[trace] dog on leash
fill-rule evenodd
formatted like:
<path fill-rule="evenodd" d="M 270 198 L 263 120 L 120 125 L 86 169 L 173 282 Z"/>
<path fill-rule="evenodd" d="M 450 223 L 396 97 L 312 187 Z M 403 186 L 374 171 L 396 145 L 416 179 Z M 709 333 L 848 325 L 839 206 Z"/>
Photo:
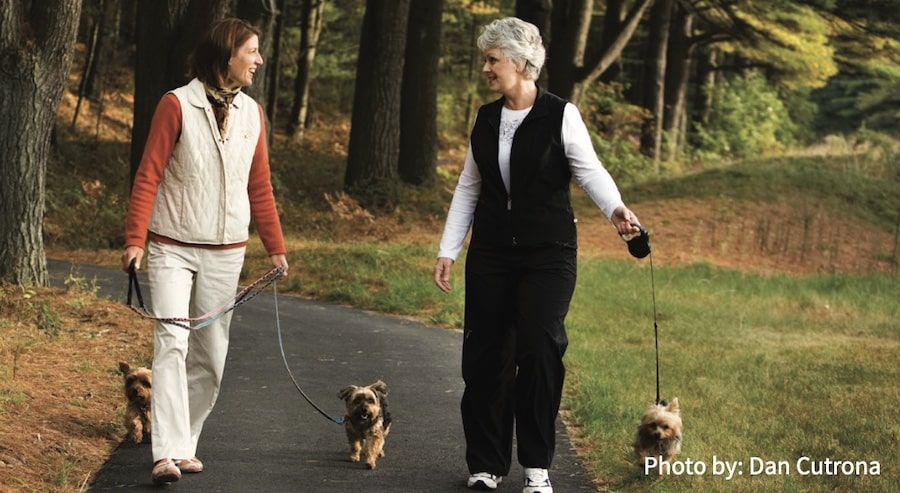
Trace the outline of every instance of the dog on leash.
<path fill-rule="evenodd" d="M 375 468 L 377 458 L 384 457 L 384 442 L 390 431 L 391 417 L 389 412 L 387 399 L 388 391 L 387 385 L 383 381 L 379 380 L 368 386 L 361 386 L 351 385 L 339 390 L 338 397 L 345 402 L 346 413 L 343 422 L 350 446 L 350 462 L 359 462 L 364 451 L 367 464 L 370 470 Z"/>
<path fill-rule="evenodd" d="M 125 362 L 119 362 L 119 369 L 123 376 L 125 397 L 127 402 L 124 423 L 127 431 L 127 435 L 133 442 L 138 443 L 150 439 L 151 423 L 152 373 L 150 369 L 143 367 L 133 367 Z"/>
<path fill-rule="evenodd" d="M 677 397 L 668 402 L 663 400 L 649 408 L 641 417 L 633 446 L 638 457 L 639 465 L 644 466 L 648 457 L 660 457 L 663 462 L 667 462 L 681 451 L 683 422 L 680 416 L 680 406 Z"/>

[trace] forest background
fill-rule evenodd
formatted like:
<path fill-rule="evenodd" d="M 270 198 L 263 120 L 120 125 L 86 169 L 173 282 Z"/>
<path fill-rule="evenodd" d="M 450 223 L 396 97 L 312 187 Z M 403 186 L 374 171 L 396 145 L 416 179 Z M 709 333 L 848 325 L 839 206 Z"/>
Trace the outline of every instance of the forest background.
<path fill-rule="evenodd" d="M 121 431 L 109 412 L 122 413 L 117 392 L 98 391 L 117 384 L 113 358 L 129 350 L 133 359 L 149 362 L 149 349 L 139 327 L 121 327 L 121 308 L 94 297 L 91 282 L 71 273 L 66 293 L 47 289 L 46 256 L 114 266 L 119 256 L 129 187 L 155 105 L 162 93 L 185 82 L 183 63 L 194 40 L 214 18 L 235 14 L 260 26 L 266 63 L 249 91 L 266 108 L 275 187 L 297 273 L 281 290 L 419 318 L 436 325 L 460 327 L 461 298 L 439 299 L 427 283 L 437 239 L 464 154 L 468 131 L 478 106 L 496 97 L 486 91 L 475 41 L 481 26 L 500 16 L 517 15 L 540 26 L 550 55 L 539 83 L 579 104 L 599 155 L 666 254 L 657 258 L 662 277 L 689 294 L 695 285 L 710 286 L 696 298 L 721 307 L 720 312 L 672 297 L 673 313 L 699 310 L 708 321 L 741 311 L 726 294 L 749 279 L 721 267 L 762 274 L 750 283 L 771 294 L 763 311 L 807 313 L 818 324 L 825 311 L 842 350 L 848 323 L 862 340 L 849 354 L 860 354 L 862 380 L 896 381 L 896 370 L 879 355 L 897 355 L 896 304 L 900 168 L 897 161 L 900 102 L 900 0 L 761 1 L 617 0 L 606 1 L 316 0 L 0 1 L 0 65 L 8 81 L 0 90 L 0 253 L 2 356 L 10 363 L 2 373 L 0 469 L 0 483 L 62 490 L 86 484 Z M 595 449 L 618 441 L 601 424 L 621 418 L 629 392 L 590 379 L 597 371 L 583 361 L 617 361 L 578 330 L 609 314 L 574 308 L 572 364 L 579 370 L 569 389 L 572 418 Z M 577 189 L 581 258 L 589 278 L 643 279 L 645 266 L 628 266 L 622 247 Z M 107 428 L 50 430 L 53 420 L 31 402 L 80 399 L 87 384 L 95 405 L 73 404 Z M 84 349 L 96 360 L 67 376 L 71 394 L 56 395 L 43 380 L 64 381 L 61 374 L 30 376 L 27 361 L 38 356 L 63 368 Z M 598 458 L 585 454 L 599 485 L 641 489 L 648 486 L 625 471 L 623 454 Z M 863 399 L 870 415 L 888 422 L 887 432 L 867 443 L 896 442 L 898 424 L 889 411 L 900 404 L 896 386 L 875 386 L 882 396 Z M 692 357 L 686 339 L 682 362 L 697 375 L 732 373 Z M 265 268 L 265 254 L 257 249 L 248 255 L 247 277 Z M 596 386 L 608 395 L 625 394 L 618 407 L 589 399 Z M 94 453 L 75 448 L 73 436 L 93 433 Z M 848 290 L 869 295 L 868 300 L 834 302 Z M 793 379 L 803 359 L 783 354 Z M 750 365 L 779 365 L 766 351 Z M 692 333 L 709 348 L 719 335 Z M 784 483 L 746 483 L 749 492 Z M 875 432 L 860 423 L 854 442 Z M 812 427 L 805 412 L 796 410 L 796 422 Z M 586 298 L 604 288 L 580 285 Z M 711 488 L 687 481 L 674 489 Z M 796 399 L 781 395 L 779 403 L 791 409 Z M 690 265 L 687 271 L 666 271 L 667 265 Z M 856 398 L 862 390 L 840 390 L 839 395 Z M 627 333 L 603 336 L 632 343 Z M 44 427 L 38 444 L 28 431 Z M 865 483 L 875 492 L 886 483 Z M 772 325 L 797 328 L 781 319 Z M 129 348 L 128 337 L 143 341 Z"/>

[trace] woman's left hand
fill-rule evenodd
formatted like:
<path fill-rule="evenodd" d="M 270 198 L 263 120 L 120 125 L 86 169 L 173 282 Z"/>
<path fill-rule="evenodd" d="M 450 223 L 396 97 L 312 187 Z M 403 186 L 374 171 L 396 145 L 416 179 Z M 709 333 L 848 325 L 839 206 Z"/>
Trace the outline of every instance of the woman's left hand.
<path fill-rule="evenodd" d="M 281 254 L 279 255 L 274 255 L 270 256 L 270 260 L 274 268 L 275 267 L 281 267 L 284 269 L 281 277 L 287 277 L 288 271 L 288 262 L 285 255 Z"/>
<path fill-rule="evenodd" d="M 628 235 L 638 233 L 640 230 L 640 224 L 636 215 L 629 209 L 625 205 L 617 207 L 610 218 L 619 235 Z"/>

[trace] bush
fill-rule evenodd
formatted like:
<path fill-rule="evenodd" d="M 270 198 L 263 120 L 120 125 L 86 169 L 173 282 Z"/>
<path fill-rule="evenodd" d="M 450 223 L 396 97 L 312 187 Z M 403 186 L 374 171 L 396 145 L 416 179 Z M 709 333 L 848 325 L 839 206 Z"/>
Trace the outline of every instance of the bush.
<path fill-rule="evenodd" d="M 701 159 L 732 158 L 742 159 L 753 156 L 766 155 L 782 151 L 795 142 L 797 129 L 788 112 L 777 93 L 760 73 L 752 72 L 744 76 L 738 77 L 712 88 L 713 111 L 707 124 L 697 126 L 695 156 Z"/>
<path fill-rule="evenodd" d="M 614 177 L 620 183 L 634 182 L 646 177 L 653 172 L 653 162 L 639 151 L 643 124 L 649 117 L 647 110 L 625 102 L 623 95 L 623 87 L 618 84 L 596 84 L 586 90 L 582 100 L 578 105 L 592 138 L 596 152 L 604 166 Z"/>

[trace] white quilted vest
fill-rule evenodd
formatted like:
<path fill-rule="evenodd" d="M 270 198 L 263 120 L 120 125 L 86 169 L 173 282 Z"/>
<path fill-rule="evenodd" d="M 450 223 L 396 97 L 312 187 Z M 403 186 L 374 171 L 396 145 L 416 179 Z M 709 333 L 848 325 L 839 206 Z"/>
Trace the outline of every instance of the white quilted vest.
<path fill-rule="evenodd" d="M 171 91 L 180 101 L 182 116 L 182 132 L 164 172 L 153 208 L 149 228 L 152 232 L 186 243 L 221 245 L 247 241 L 251 215 L 247 187 L 251 165 L 261 130 L 259 106 L 253 99 L 242 92 L 235 97 L 231 107 L 225 139 L 221 139 L 211 104 L 207 100 L 203 84 L 195 78 L 187 85 Z"/>

